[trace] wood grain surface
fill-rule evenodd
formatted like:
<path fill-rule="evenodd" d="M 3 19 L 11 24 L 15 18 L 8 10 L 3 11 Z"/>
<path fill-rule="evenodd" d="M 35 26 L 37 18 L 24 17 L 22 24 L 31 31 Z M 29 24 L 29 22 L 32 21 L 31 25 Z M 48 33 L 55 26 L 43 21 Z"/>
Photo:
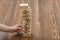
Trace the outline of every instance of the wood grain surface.
<path fill-rule="evenodd" d="M 31 7 L 32 11 L 32 20 L 33 18 L 32 23 L 32 29 L 31 27 L 32 31 L 32 34 L 30 38 L 26 37 L 22 37 L 18 38 L 20 36 L 16 35 L 14 34 L 16 33 L 12 33 L 0 32 L 0 40 L 60 40 L 60 0 L 25 0 L 23 1 L 28 2 L 30 7 Z M 16 24 L 20 24 L 20 15 L 21 11 L 20 10 L 20 6 L 19 6 L 21 2 L 22 4 L 22 0 L 0 0 L 0 23 L 8 26 L 12 26 Z"/>

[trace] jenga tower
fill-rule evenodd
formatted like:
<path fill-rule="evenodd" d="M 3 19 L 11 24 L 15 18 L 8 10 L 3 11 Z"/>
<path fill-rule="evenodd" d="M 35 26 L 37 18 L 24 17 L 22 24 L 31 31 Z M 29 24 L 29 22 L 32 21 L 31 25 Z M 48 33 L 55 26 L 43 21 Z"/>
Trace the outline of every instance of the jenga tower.
<path fill-rule="evenodd" d="M 30 9 L 28 5 L 29 4 L 20 4 L 21 8 L 21 25 L 23 26 L 22 30 L 23 36 L 31 36 L 31 28 L 32 18 L 32 14 Z"/>

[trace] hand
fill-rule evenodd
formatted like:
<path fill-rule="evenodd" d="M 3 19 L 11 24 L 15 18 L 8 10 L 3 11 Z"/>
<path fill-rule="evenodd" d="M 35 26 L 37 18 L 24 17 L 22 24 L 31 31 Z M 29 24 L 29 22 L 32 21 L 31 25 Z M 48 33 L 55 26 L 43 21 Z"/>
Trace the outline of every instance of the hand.
<path fill-rule="evenodd" d="M 15 32 L 21 32 L 22 26 L 18 25 L 17 25 L 10 27 L 10 32 L 14 33 Z"/>

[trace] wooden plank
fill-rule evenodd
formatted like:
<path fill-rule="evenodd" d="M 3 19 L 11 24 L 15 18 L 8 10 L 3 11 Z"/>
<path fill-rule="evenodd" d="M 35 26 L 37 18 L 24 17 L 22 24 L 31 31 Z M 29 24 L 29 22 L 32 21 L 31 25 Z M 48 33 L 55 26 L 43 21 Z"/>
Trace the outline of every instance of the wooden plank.
<path fill-rule="evenodd" d="M 55 13 L 54 8 L 54 6 L 51 6 L 56 4 L 52 4 L 55 2 L 52 0 L 39 0 L 39 9 L 40 7 L 39 12 L 40 16 L 39 14 L 40 17 L 39 22 L 40 20 L 41 27 L 40 31 L 41 29 L 41 34 L 40 32 L 41 36 L 40 34 L 41 38 L 39 39 L 44 40 L 59 40 L 59 36 L 57 26 L 54 13 Z M 48 37 L 48 35 L 49 35 L 49 36 Z"/>
<path fill-rule="evenodd" d="M 28 2 L 30 7 L 31 7 L 32 11 L 32 16 L 33 14 L 32 18 L 33 17 L 32 23 L 33 21 L 32 28 L 32 33 L 31 38 L 26 37 L 18 38 L 18 35 L 13 36 L 14 34 L 15 33 L 11 34 L 13 33 L 9 34 L 11 33 L 0 32 L 1 36 L 0 34 L 0 40 L 19 40 L 17 39 L 24 40 L 59 40 L 60 29 L 59 25 L 60 27 L 60 10 L 59 12 L 60 8 L 60 0 L 26 0 L 25 3 L 27 1 Z M 19 4 L 23 1 L 21 0 L 1 0 L 3 1 L 0 0 L 0 22 L 3 24 L 10 26 L 17 24 L 20 24 L 20 17 L 21 13 L 20 15 L 21 11 L 20 13 L 20 8 Z M 10 37 L 11 37 L 11 38 L 10 39 Z"/>

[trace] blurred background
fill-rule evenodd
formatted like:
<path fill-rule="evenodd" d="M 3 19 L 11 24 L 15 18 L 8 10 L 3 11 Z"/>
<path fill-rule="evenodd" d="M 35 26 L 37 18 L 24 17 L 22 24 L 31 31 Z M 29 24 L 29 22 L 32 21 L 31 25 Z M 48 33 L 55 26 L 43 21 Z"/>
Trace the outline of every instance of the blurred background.
<path fill-rule="evenodd" d="M 30 8 L 31 8 L 32 11 L 32 14 L 33 15 L 32 18 L 33 20 L 32 20 L 32 28 L 31 29 L 33 30 L 31 31 L 32 32 L 32 35 L 31 36 L 30 39 L 22 38 L 22 40 L 60 40 L 60 0 L 0 0 L 0 23 L 8 26 L 13 26 L 13 25 L 18 24 L 20 23 L 20 13 L 22 12 L 20 10 L 21 8 L 20 8 L 20 5 L 23 1 L 24 3 L 28 3 Z M 19 39 L 18 37 L 12 35 L 14 35 L 14 33 L 6 33 L 6 32 L 0 32 L 0 40 L 18 40 Z M 12 37 L 12 39 L 9 38 Z M 13 36 L 13 37 L 12 37 Z"/>

